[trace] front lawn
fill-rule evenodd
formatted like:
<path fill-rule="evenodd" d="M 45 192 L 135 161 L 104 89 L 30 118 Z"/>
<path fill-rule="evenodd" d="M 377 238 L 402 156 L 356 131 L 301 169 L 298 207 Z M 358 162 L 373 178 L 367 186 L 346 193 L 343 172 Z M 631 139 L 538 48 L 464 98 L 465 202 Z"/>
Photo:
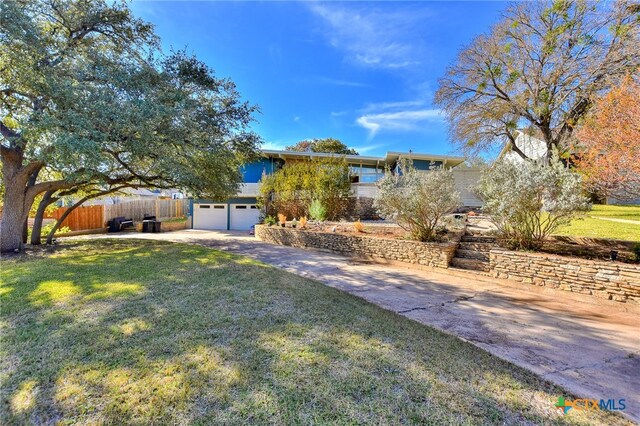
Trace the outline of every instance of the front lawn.
<path fill-rule="evenodd" d="M 620 417 L 604 412 L 581 413 L 573 410 L 564 417 L 553 405 L 561 395 L 570 396 L 526 371 L 494 357 L 476 347 L 321 284 L 248 259 L 198 246 L 155 242 L 98 240 L 87 242 L 67 242 L 50 255 L 42 253 L 2 260 L 1 306 L 2 424 L 106 423 L 295 424 L 331 423 L 422 424 L 520 424 L 543 423 L 566 424 L 626 424 Z"/>
<path fill-rule="evenodd" d="M 588 214 L 589 216 L 593 216 L 619 219 L 632 220 L 640 222 L 640 205 L 593 205 L 592 210 Z"/>
<path fill-rule="evenodd" d="M 587 213 L 586 217 L 573 220 L 570 225 L 560 228 L 556 234 L 560 235 L 594 238 L 613 239 L 632 241 L 640 241 L 640 206 L 624 206 L 594 205 L 591 211 Z M 600 219 L 605 218 L 620 219 L 636 221 L 639 223 L 629 223 Z"/>

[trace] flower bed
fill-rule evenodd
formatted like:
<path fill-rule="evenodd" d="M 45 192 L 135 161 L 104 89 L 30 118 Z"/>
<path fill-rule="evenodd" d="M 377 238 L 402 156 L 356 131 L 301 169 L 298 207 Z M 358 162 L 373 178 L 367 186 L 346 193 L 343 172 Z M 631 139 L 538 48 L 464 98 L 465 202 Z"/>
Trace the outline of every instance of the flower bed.
<path fill-rule="evenodd" d="M 393 238 L 382 238 L 374 236 L 351 234 L 284 228 L 276 226 L 256 225 L 255 230 L 256 238 L 271 243 L 304 248 L 309 247 L 360 256 L 372 259 L 406 263 L 432 267 L 447 268 L 455 253 L 457 242 L 429 243 Z"/>

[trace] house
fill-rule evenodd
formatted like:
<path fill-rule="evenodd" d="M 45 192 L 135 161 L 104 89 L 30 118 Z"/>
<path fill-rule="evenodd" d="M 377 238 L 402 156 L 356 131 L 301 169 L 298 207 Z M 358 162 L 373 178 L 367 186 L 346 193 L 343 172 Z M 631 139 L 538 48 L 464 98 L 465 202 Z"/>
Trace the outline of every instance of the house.
<path fill-rule="evenodd" d="M 270 174 L 292 161 L 302 161 L 318 158 L 336 156 L 336 154 L 274 150 L 262 150 L 260 159 L 243 167 L 243 183 L 238 194 L 223 203 L 212 200 L 193 200 L 191 209 L 192 215 L 192 225 L 193 229 L 247 230 L 259 220 L 260 212 L 256 204 L 259 193 L 259 182 L 264 174 Z M 383 157 L 352 155 L 341 156 L 348 162 L 351 175 L 353 197 L 357 216 L 365 217 L 372 212 L 372 203 L 377 191 L 376 183 L 384 174 L 387 168 L 394 169 L 400 159 L 410 159 L 418 170 L 428 170 L 433 167 L 454 168 L 466 160 L 462 157 L 403 152 L 389 152 Z M 464 205 L 479 206 L 481 202 L 467 189 L 477 175 L 470 176 L 468 169 L 455 174 Z"/>

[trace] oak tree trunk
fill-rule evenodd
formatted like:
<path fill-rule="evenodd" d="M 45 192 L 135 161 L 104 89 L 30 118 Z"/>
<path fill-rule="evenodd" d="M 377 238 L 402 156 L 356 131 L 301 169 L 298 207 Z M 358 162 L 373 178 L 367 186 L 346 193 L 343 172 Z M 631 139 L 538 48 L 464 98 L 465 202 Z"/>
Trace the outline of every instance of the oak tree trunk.
<path fill-rule="evenodd" d="M 23 237 L 24 226 L 27 219 L 29 210 L 33 201 L 33 197 L 27 197 L 27 182 L 29 177 L 24 171 L 21 166 L 21 161 L 13 161 L 9 158 L 5 157 L 3 163 L 3 182 L 5 189 L 5 193 L 3 199 L 3 204 L 2 217 L 0 223 L 0 252 L 20 251 L 24 248 Z"/>
<path fill-rule="evenodd" d="M 42 225 L 45 212 L 48 206 L 55 202 L 58 198 L 51 197 L 55 191 L 46 191 L 43 196 L 42 200 L 40 202 L 35 216 L 34 221 L 31 237 L 31 245 L 41 245 L 41 239 Z"/>

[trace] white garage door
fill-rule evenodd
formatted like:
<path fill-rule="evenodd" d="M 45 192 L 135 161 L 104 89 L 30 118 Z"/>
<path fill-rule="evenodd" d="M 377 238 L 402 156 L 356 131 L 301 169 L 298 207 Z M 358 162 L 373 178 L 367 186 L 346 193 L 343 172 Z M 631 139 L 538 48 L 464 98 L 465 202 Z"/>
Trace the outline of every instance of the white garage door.
<path fill-rule="evenodd" d="M 196 229 L 221 230 L 227 230 L 227 208 L 226 204 L 194 204 L 193 221 L 193 228 Z"/>
<path fill-rule="evenodd" d="M 231 204 L 230 223 L 230 229 L 235 230 L 248 230 L 258 222 L 260 212 L 255 204 Z"/>

